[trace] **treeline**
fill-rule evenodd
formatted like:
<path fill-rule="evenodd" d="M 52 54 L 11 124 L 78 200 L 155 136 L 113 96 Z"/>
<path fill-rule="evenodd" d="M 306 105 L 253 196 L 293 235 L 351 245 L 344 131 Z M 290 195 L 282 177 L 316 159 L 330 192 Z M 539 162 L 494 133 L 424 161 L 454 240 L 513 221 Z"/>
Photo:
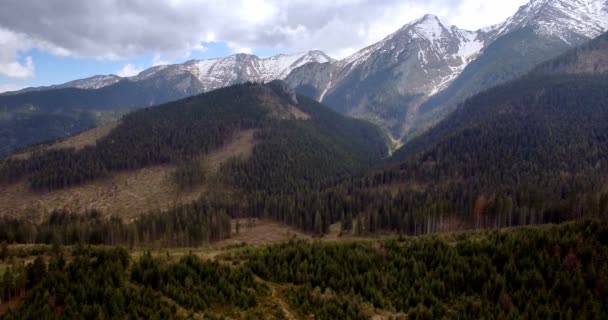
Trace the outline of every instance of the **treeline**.
<path fill-rule="evenodd" d="M 242 205 L 228 210 L 232 215 L 268 218 L 288 224 L 310 233 L 320 235 L 328 233 L 330 225 L 341 221 L 342 234 L 370 235 L 381 233 L 395 233 L 407 235 L 417 235 L 456 230 L 506 227 L 555 223 L 584 218 L 608 218 L 608 192 L 580 193 L 569 198 L 558 200 L 546 198 L 540 193 L 533 190 L 521 190 L 513 194 L 496 194 L 486 195 L 480 191 L 472 188 L 463 190 L 461 185 L 455 183 L 444 186 L 428 186 L 422 189 L 407 187 L 396 179 L 381 183 L 373 182 L 374 177 L 362 179 L 356 179 L 322 191 L 302 189 L 290 194 L 250 193 L 245 197 Z"/>
<path fill-rule="evenodd" d="M 176 247 L 191 247 L 204 246 L 231 236 L 230 218 L 256 217 L 275 220 L 315 235 L 328 234 L 331 225 L 340 222 L 341 234 L 365 236 L 387 233 L 407 235 L 418 235 L 457 230 L 510 227 L 514 226 L 556 223 L 585 218 L 608 219 L 608 192 L 599 192 L 557 202 L 544 198 L 541 194 L 523 190 L 513 195 L 479 195 L 478 189 L 462 190 L 457 183 L 450 188 L 417 190 L 396 188 L 392 190 L 375 187 L 371 180 L 355 180 L 323 191 L 302 189 L 290 194 L 260 192 L 239 194 L 235 197 L 214 201 L 202 199 L 166 210 L 149 212 L 129 222 L 94 210 L 82 213 L 59 210 L 52 211 L 42 223 L 34 223 L 24 218 L 0 217 L 0 241 L 11 243 L 27 243 L 97 244 L 135 246 L 150 245 Z"/>
<path fill-rule="evenodd" d="M 230 237 L 230 217 L 224 208 L 200 200 L 190 204 L 176 206 L 168 210 L 147 213 L 130 222 L 126 222 L 118 217 L 105 217 L 100 212 L 95 210 L 82 213 L 74 213 L 64 210 L 52 211 L 43 223 L 37 224 L 23 218 L 12 218 L 4 217 L 0 218 L 0 241 L 25 244 L 40 243 L 50 244 L 55 242 L 66 245 L 85 244 L 124 245 L 128 246 L 143 245 L 180 246 L 186 247 L 201 246 Z"/>
<path fill-rule="evenodd" d="M 412 179 L 421 183 L 457 180 L 488 193 L 518 190 L 524 188 L 536 188 L 538 193 L 552 196 L 563 191 L 566 197 L 582 189 L 589 190 L 598 186 L 608 163 L 608 138 L 606 121 L 608 117 L 608 94 L 605 89 L 608 84 L 608 76 L 558 76 L 546 77 L 530 76 L 484 92 L 467 101 L 458 111 L 427 134 L 407 145 L 395 154 L 392 161 L 401 163 L 397 166 L 403 179 Z"/>
<path fill-rule="evenodd" d="M 608 225 L 604 222 L 582 222 L 559 226 L 490 232 L 485 235 L 463 235 L 448 241 L 437 238 L 420 238 L 401 241 L 394 240 L 377 243 L 345 243 L 341 244 L 294 242 L 265 248 L 245 255 L 253 272 L 263 278 L 308 289 L 289 293 L 291 306 L 305 314 L 314 313 L 317 318 L 334 319 L 349 317 L 357 320 L 364 313 L 376 308 L 409 319 L 459 318 L 464 319 L 496 318 L 503 319 L 601 319 L 608 311 Z"/>

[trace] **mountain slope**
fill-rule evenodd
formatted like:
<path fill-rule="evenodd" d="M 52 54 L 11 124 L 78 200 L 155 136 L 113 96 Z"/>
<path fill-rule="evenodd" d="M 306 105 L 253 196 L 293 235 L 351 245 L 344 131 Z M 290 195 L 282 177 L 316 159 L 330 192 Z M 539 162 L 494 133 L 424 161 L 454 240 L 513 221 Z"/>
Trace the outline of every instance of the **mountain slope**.
<path fill-rule="evenodd" d="M 405 26 L 383 40 L 366 48 L 343 60 L 332 63 L 318 64 L 308 64 L 295 70 L 286 80 L 300 92 L 323 102 L 336 110 L 373 121 L 383 126 L 396 139 L 406 140 L 426 130 L 455 109 L 457 105 L 472 95 L 525 74 L 538 64 L 597 36 L 608 28 L 608 2 L 604 0 L 580 0 L 572 1 L 550 0 L 533 0 L 528 4 L 521 7 L 515 15 L 499 25 L 473 32 L 445 26 L 434 16 L 428 15 Z"/>
<path fill-rule="evenodd" d="M 587 73 L 598 74 L 603 74 L 608 72 L 608 32 L 585 44 L 555 59 L 543 63 L 537 67 L 531 72 L 534 74 L 583 74 Z"/>
<path fill-rule="evenodd" d="M 42 91 L 67 88 L 90 89 L 99 89 L 116 83 L 123 80 L 130 80 L 135 82 L 147 79 L 154 76 L 174 76 L 178 74 L 189 73 L 196 76 L 204 87 L 203 91 L 208 91 L 240 82 L 267 82 L 279 79 L 283 79 L 294 69 L 310 62 L 326 63 L 334 60 L 323 52 L 318 50 L 289 54 L 284 54 L 263 58 L 247 54 L 237 54 L 222 58 L 203 60 L 191 60 L 182 64 L 162 65 L 149 68 L 134 76 L 128 77 L 122 77 L 114 75 L 97 75 L 87 78 L 70 81 L 64 84 L 27 88 L 16 91 L 2 93 L 1 95 L 12 95 L 35 91 Z"/>
<path fill-rule="evenodd" d="M 235 84 L 247 82 L 266 82 L 283 78 L 295 68 L 309 62 L 325 62 L 334 60 L 318 50 L 301 53 L 262 58 L 253 55 L 239 54 L 220 59 L 189 61 L 183 64 L 157 66 L 144 71 L 134 77 L 124 78 L 113 76 L 98 76 L 74 81 L 58 86 L 25 89 L 21 91 L 0 95 L 0 129 L 3 133 L 0 137 L 0 157 L 14 150 L 33 144 L 65 137 L 97 124 L 99 116 L 115 118 L 112 112 L 154 105 L 179 99 Z M 32 136 L 25 137 L 21 131 L 14 129 L 17 122 L 32 122 L 31 117 L 36 117 L 38 131 Z M 69 124 L 58 127 L 52 120 L 59 117 Z M 84 120 L 80 121 L 79 114 L 84 114 Z"/>
<path fill-rule="evenodd" d="M 490 43 L 480 56 L 463 70 L 462 74 L 445 90 L 439 94 L 430 98 L 420 109 L 421 113 L 420 118 L 423 128 L 431 126 L 450 112 L 460 103 L 476 93 L 524 75 L 541 62 L 558 56 L 569 49 L 582 44 L 608 30 L 608 0 L 577 0 L 573 1 L 551 0 L 533 0 L 519 9 L 517 13 L 502 24 L 483 30 Z"/>
<path fill-rule="evenodd" d="M 484 44 L 480 33 L 444 26 L 435 15 L 427 15 L 418 20 L 406 25 L 383 40 L 344 59 L 330 64 L 308 64 L 296 70 L 287 77 L 286 81 L 303 93 L 307 94 L 327 104 L 336 110 L 385 125 L 393 136 L 399 136 L 406 126 L 410 126 L 418 107 L 427 97 L 443 89 L 478 55 Z"/>
<path fill-rule="evenodd" d="M 26 88 L 16 91 L 5 92 L 0 94 L 0 95 L 12 95 L 35 91 L 40 91 L 58 89 L 68 88 L 89 89 L 98 89 L 110 85 L 114 84 L 123 79 L 124 78 L 114 75 L 95 75 L 87 78 L 70 81 L 66 83 L 57 85 L 44 86 L 40 87 L 32 87 Z"/>
<path fill-rule="evenodd" d="M 282 167 L 286 171 L 274 170 L 285 178 L 294 174 L 296 168 L 303 167 L 302 175 L 295 174 L 295 178 L 308 185 L 319 185 L 323 180 L 346 174 L 351 174 L 386 154 L 382 135 L 373 125 L 359 120 L 345 118 L 304 97 L 298 98 L 283 82 L 273 82 L 267 85 L 255 84 L 244 84 L 216 90 L 209 93 L 129 114 L 106 136 L 100 139 L 95 146 L 84 147 L 80 150 L 63 149 L 46 151 L 24 160 L 7 159 L 1 169 L 3 181 L 10 182 L 27 177 L 33 190 L 52 190 L 81 184 L 104 177 L 116 171 L 137 169 L 167 163 L 179 163 L 210 152 L 223 146 L 238 132 L 249 129 L 258 129 L 262 131 L 258 138 L 262 140 L 273 136 L 286 141 L 299 141 L 303 144 L 290 144 L 279 150 L 269 149 L 271 158 L 279 160 L 289 156 L 294 152 L 305 155 L 309 162 L 297 157 Z M 324 166 L 313 166 L 320 162 Z"/>
<path fill-rule="evenodd" d="M 455 210 L 487 215 L 496 223 L 505 224 L 504 201 L 508 201 L 519 219 L 540 219 L 535 221 L 559 221 L 586 213 L 599 214 L 608 209 L 607 178 L 608 160 L 608 77 L 604 71 L 588 67 L 588 57 L 605 57 L 608 49 L 604 44 L 607 35 L 603 35 L 590 43 L 543 64 L 530 74 L 472 97 L 450 116 L 425 134 L 415 139 L 393 155 L 392 160 L 401 163 L 397 168 L 399 181 L 415 181 L 419 184 L 428 186 L 429 195 L 437 199 L 450 199 Z"/>

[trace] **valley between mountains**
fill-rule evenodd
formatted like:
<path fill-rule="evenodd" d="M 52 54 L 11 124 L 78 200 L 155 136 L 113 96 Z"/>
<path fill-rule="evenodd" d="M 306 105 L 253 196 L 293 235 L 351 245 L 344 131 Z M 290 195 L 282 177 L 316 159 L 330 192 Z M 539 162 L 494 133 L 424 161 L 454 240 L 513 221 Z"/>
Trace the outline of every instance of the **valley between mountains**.
<path fill-rule="evenodd" d="M 153 67 L 131 77 L 100 75 L 46 87 L 28 88 L 0 96 L 0 319 L 602 319 L 608 312 L 608 11 L 608 0 L 531 0 L 503 23 L 473 31 L 445 25 L 438 16 L 428 14 L 407 24 L 384 39 L 340 60 L 317 50 L 266 57 L 245 54 Z"/>

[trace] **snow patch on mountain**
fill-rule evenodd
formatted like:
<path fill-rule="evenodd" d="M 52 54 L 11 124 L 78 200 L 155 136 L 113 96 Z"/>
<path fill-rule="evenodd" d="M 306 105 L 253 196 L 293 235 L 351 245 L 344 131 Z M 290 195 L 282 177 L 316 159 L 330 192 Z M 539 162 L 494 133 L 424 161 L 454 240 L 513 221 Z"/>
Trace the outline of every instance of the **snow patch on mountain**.
<path fill-rule="evenodd" d="M 441 44 L 436 44 L 450 35 L 444 34 L 449 31 L 442 25 L 437 16 L 427 14 L 421 19 L 412 24 L 413 28 L 410 28 L 409 33 L 412 39 L 416 39 L 421 38 L 430 41 L 431 45 L 441 50 Z"/>
<path fill-rule="evenodd" d="M 247 54 L 237 54 L 222 58 L 202 60 L 192 60 L 181 64 L 165 65 L 160 65 L 149 68 L 132 77 L 121 77 L 114 75 L 99 75 L 83 79 L 76 80 L 62 84 L 47 87 L 29 88 L 21 90 L 12 94 L 30 91 L 37 91 L 64 88 L 99 89 L 116 83 L 122 80 L 126 80 L 136 82 L 155 79 L 177 79 L 177 85 L 183 88 L 199 88 L 194 91 L 204 92 L 231 85 L 248 81 L 255 82 L 268 82 L 279 79 L 284 79 L 295 69 L 311 62 L 323 63 L 336 61 L 321 51 L 315 50 L 291 54 L 284 54 L 263 58 Z M 192 81 L 188 76 L 193 76 L 196 80 Z"/>
<path fill-rule="evenodd" d="M 386 56 L 391 55 L 393 63 L 398 63 L 401 54 L 414 51 L 418 61 L 418 67 L 429 78 L 412 79 L 411 87 L 424 89 L 426 95 L 433 95 L 447 87 L 464 69 L 472 61 L 479 55 L 485 46 L 485 42 L 479 31 L 472 31 L 460 29 L 454 26 L 448 28 L 444 26 L 438 17 L 434 15 L 427 14 L 419 19 L 407 24 L 394 33 L 388 36 L 381 41 L 365 48 L 336 63 L 337 75 L 341 78 L 345 78 L 350 73 L 362 65 L 374 65 L 374 60 L 387 61 Z M 321 100 L 331 90 L 331 86 L 339 84 L 339 79 L 331 79 L 327 87 L 322 91 Z M 443 65 L 437 61 L 444 61 Z M 373 70 L 373 68 L 366 68 L 366 70 Z M 368 73 L 364 72 L 363 77 Z"/>
<path fill-rule="evenodd" d="M 583 36 L 590 39 L 596 37 L 608 29 L 608 0 L 533 0 L 521 7 L 516 14 L 508 19 L 504 23 L 490 27 L 484 30 L 495 39 L 513 30 L 525 27 L 531 27 L 540 35 L 557 37 L 561 39 L 566 43 L 570 43 L 570 37 L 575 36 Z"/>
<path fill-rule="evenodd" d="M 316 62 L 320 63 L 333 62 L 334 60 L 321 51 L 309 51 L 292 54 L 282 54 L 265 58 L 260 58 L 254 55 L 246 54 L 237 54 L 222 58 L 203 60 L 192 60 L 182 64 L 174 65 L 157 66 L 144 71 L 135 77 L 129 79 L 133 81 L 139 81 L 147 79 L 154 76 L 166 76 L 170 77 L 189 73 L 196 77 L 201 83 L 205 92 L 237 83 L 250 81 L 255 82 L 268 82 L 279 79 L 284 79 L 296 68 L 310 62 Z"/>
<path fill-rule="evenodd" d="M 60 86 L 65 87 L 73 87 L 83 89 L 97 89 L 111 85 L 116 83 L 122 79 L 121 77 L 114 75 L 99 75 L 91 77 L 84 79 L 71 81 Z"/>

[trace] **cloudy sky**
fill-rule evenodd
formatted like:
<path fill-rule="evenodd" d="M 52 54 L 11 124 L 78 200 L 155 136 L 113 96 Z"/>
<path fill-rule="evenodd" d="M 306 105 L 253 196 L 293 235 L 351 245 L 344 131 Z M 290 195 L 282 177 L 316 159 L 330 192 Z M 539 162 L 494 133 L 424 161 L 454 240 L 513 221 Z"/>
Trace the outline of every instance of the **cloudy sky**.
<path fill-rule="evenodd" d="M 262 56 L 316 49 L 321 49 L 335 58 L 341 58 L 383 38 L 407 23 L 429 13 L 437 15 L 445 25 L 456 25 L 462 28 L 473 30 L 502 22 L 529 0 L 266 0 L 97 0 L 93 1 L 73 0 L 3 0 L 0 12 L 0 92 L 30 86 L 56 84 L 97 74 L 114 74 L 129 76 L 153 65 L 182 62 L 187 60 L 220 57 L 239 52 L 252 53 Z"/>

